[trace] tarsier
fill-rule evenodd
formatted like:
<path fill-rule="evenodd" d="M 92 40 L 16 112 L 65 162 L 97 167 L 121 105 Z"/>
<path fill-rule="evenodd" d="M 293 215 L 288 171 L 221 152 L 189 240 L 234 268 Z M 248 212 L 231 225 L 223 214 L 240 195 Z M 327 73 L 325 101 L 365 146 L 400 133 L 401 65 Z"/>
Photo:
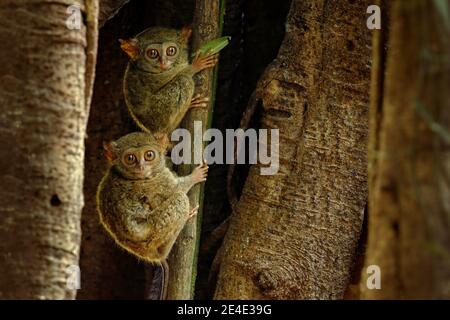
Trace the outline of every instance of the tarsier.
<path fill-rule="evenodd" d="M 135 132 L 122 137 L 116 141 L 104 144 L 105 155 L 111 165 L 97 188 L 97 205 L 100 221 L 117 244 L 136 256 L 150 263 L 161 264 L 163 275 L 163 287 L 161 291 L 161 298 L 165 299 L 168 276 L 168 267 L 165 261 L 179 233 L 189 218 L 194 217 L 199 207 L 190 208 L 187 192 L 196 184 L 206 180 L 208 167 L 205 163 L 197 166 L 190 175 L 183 177 L 176 176 L 166 165 L 165 153 L 168 145 L 167 139 L 157 139 L 151 133 Z"/>
<path fill-rule="evenodd" d="M 126 40 L 120 40 L 122 49 L 128 54 L 130 60 L 125 73 L 123 87 L 126 104 L 133 119 L 142 130 L 152 132 L 157 136 L 161 134 L 169 134 L 176 129 L 189 109 L 196 107 L 205 108 L 209 99 L 198 95 L 194 96 L 195 85 L 193 79 L 193 75 L 205 69 L 213 67 L 218 61 L 217 53 L 196 54 L 191 64 L 189 60 L 189 41 L 192 31 L 186 27 L 181 30 L 177 30 L 159 27 L 153 27 L 145 30 L 132 39 Z"/>

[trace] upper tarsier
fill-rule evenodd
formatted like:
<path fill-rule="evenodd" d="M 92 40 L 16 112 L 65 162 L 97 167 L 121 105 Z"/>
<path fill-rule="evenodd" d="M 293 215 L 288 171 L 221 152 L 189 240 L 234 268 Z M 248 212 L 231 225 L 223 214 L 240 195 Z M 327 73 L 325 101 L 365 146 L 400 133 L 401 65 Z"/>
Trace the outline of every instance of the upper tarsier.
<path fill-rule="evenodd" d="M 206 108 L 208 100 L 206 97 L 194 96 L 195 85 L 193 79 L 193 75 L 205 69 L 213 67 L 218 62 L 218 55 L 215 53 L 197 54 L 189 64 L 189 40 L 192 32 L 190 28 L 184 28 L 180 30 L 169 29 L 160 27 L 153 27 L 145 30 L 132 39 L 126 40 L 120 40 L 122 49 L 128 54 L 130 60 L 125 73 L 123 86 L 126 104 L 133 119 L 142 130 L 154 133 L 156 137 L 162 134 L 167 135 L 177 128 L 188 110 L 195 107 Z"/>

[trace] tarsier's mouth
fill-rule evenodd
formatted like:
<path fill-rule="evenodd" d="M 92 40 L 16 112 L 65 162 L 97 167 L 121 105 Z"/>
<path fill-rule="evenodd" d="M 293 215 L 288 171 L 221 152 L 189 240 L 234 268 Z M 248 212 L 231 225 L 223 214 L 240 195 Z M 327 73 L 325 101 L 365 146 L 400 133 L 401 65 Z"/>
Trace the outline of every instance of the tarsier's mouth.
<path fill-rule="evenodd" d="M 171 68 L 171 63 L 160 63 L 159 65 L 161 69 L 166 71 L 167 70 Z"/>
<path fill-rule="evenodd" d="M 151 171 L 147 171 L 143 169 L 136 169 L 131 171 L 135 177 L 141 178 L 145 178 L 151 176 L 152 172 Z"/>

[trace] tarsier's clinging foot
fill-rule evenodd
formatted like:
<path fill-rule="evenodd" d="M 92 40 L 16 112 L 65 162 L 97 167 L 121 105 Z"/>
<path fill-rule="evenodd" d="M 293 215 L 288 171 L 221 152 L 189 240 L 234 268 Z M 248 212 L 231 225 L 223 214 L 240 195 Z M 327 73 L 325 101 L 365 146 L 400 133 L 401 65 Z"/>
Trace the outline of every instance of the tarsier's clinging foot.
<path fill-rule="evenodd" d="M 202 97 L 200 96 L 202 95 L 198 94 L 191 99 L 190 108 L 205 108 L 208 106 L 209 98 L 210 97 Z"/>
<path fill-rule="evenodd" d="M 213 54 L 209 53 L 203 54 L 197 53 L 192 62 L 192 67 L 195 73 L 199 72 L 205 69 L 214 67 L 218 62 L 219 60 L 219 55 L 217 54 Z"/>

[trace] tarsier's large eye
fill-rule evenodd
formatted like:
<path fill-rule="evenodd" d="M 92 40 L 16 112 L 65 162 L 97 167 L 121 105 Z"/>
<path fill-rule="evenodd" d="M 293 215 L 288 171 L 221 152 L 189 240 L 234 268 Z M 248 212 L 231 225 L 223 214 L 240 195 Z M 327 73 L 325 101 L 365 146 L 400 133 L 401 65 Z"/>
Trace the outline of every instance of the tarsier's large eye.
<path fill-rule="evenodd" d="M 128 154 L 126 155 L 125 155 L 124 159 L 126 164 L 131 165 L 135 163 L 136 161 L 136 156 L 133 154 Z"/>
<path fill-rule="evenodd" d="M 167 48 L 166 51 L 167 56 L 174 56 L 177 52 L 177 48 L 173 46 L 171 46 Z"/>
<path fill-rule="evenodd" d="M 155 49 L 148 49 L 146 53 L 148 57 L 152 59 L 156 59 L 159 55 L 158 51 Z"/>
<path fill-rule="evenodd" d="M 144 157 L 146 161 L 150 161 L 154 160 L 156 155 L 154 151 L 150 150 L 145 152 Z"/>

